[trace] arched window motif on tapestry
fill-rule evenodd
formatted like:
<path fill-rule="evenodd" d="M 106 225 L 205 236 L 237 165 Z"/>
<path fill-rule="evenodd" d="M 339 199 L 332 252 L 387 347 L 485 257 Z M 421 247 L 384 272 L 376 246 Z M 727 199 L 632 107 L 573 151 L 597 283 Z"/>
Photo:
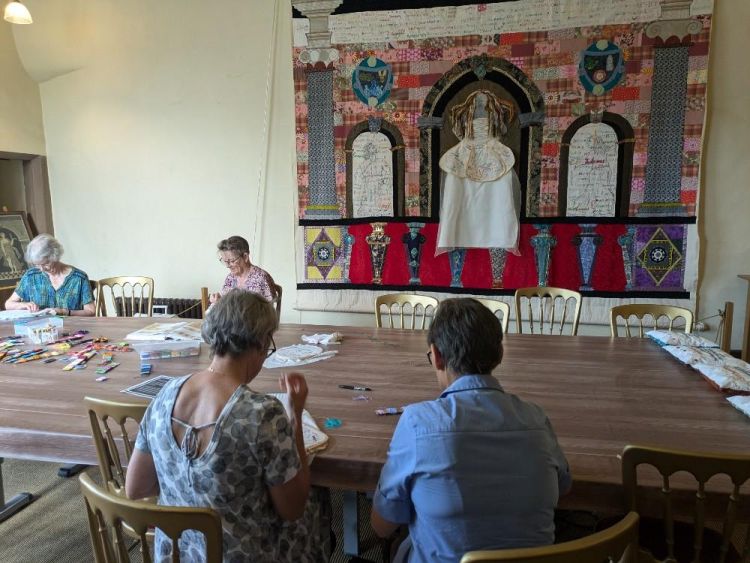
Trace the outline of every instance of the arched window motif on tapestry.
<path fill-rule="evenodd" d="M 515 169 L 521 184 L 522 195 L 521 216 L 538 216 L 541 181 L 541 152 L 544 105 L 542 93 L 530 79 L 517 67 L 506 60 L 482 55 L 465 59 L 457 64 L 437 81 L 427 96 L 418 123 L 420 130 L 420 215 L 438 218 L 440 210 L 440 171 L 438 165 L 441 156 L 459 142 L 448 123 L 444 123 L 452 107 L 465 101 L 468 96 L 478 90 L 488 90 L 514 107 L 516 118 L 508 125 L 508 133 L 500 140 L 512 149 L 516 158 Z"/>
<path fill-rule="evenodd" d="M 629 217 L 629 212 L 634 142 L 633 128 L 625 118 L 614 113 L 604 112 L 600 114 L 586 115 L 575 120 L 563 135 L 560 154 L 560 174 L 558 188 L 558 212 L 560 216 L 577 217 Z"/>
<path fill-rule="evenodd" d="M 391 217 L 404 215 L 404 190 L 405 162 L 403 137 L 397 127 L 383 120 L 371 119 L 354 126 L 347 136 L 345 147 L 347 170 L 346 186 L 347 194 L 347 218 L 374 217 Z"/>

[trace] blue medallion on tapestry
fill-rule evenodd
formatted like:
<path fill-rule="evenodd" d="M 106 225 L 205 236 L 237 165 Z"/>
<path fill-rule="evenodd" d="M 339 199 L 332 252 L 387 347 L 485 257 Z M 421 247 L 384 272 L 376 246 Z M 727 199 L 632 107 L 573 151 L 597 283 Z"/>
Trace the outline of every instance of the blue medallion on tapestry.
<path fill-rule="evenodd" d="M 602 95 L 616 86 L 622 78 L 624 73 L 624 57 L 620 48 L 610 41 L 603 39 L 597 41 L 581 52 L 578 75 L 581 82 L 585 89 L 595 95 Z"/>
<path fill-rule="evenodd" d="M 352 77 L 352 88 L 357 98 L 363 103 L 371 107 L 375 107 L 382 103 L 389 97 L 393 84 L 393 74 L 391 65 L 374 56 L 370 56 L 362 60 L 357 66 L 353 72 Z"/>

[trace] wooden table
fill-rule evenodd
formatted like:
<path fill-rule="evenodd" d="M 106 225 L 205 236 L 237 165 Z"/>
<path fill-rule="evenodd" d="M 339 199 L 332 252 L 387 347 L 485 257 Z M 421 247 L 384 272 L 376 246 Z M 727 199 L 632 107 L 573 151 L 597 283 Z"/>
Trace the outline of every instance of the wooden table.
<path fill-rule="evenodd" d="M 573 492 L 561 500 L 562 506 L 614 511 L 623 507 L 619 454 L 625 445 L 635 443 L 699 450 L 750 453 L 750 422 L 699 376 L 645 339 L 519 335 L 506 336 L 505 359 L 496 374 L 506 390 L 541 405 L 548 414 L 571 465 L 574 482 Z M 376 416 L 373 409 L 432 399 L 439 394 L 433 369 L 427 364 L 424 332 L 368 328 L 283 325 L 274 337 L 278 347 L 298 342 L 300 335 L 339 330 L 345 335 L 337 357 L 298 368 L 306 375 L 310 390 L 307 407 L 321 426 L 328 416 L 342 419 L 342 427 L 327 431 L 331 439 L 327 450 L 318 454 L 311 468 L 314 484 L 352 491 L 367 491 L 375 488 L 397 417 Z M 62 363 L 44 364 L 0 365 L 0 456 L 71 463 L 97 464 L 82 398 L 87 395 L 120 400 L 139 400 L 119 391 L 141 380 L 136 353 L 115 354 L 121 366 L 109 373 L 110 381 L 95 383 L 94 364 L 81 371 L 62 372 Z M 116 341 L 148 322 L 144 319 L 65 319 L 65 330 L 83 328 Z M 155 361 L 153 374 L 182 375 L 208 364 L 206 347 L 199 358 Z M 250 386 L 261 391 L 276 391 L 279 370 L 263 370 Z M 371 401 L 352 401 L 360 393 L 337 388 L 341 382 L 371 386 Z M 7 334 L 12 327 L 3 326 L 0 335 Z"/>

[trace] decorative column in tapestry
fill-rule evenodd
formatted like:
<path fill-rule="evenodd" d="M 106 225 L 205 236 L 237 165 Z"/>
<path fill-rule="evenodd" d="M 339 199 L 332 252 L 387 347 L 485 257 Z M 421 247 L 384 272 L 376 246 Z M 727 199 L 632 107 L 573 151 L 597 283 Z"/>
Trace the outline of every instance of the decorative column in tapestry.
<path fill-rule="evenodd" d="M 702 22 L 689 17 L 692 0 L 662 0 L 662 19 L 647 26 L 646 35 L 656 40 L 654 51 L 654 74 L 651 99 L 651 114 L 644 200 L 639 209 L 639 216 L 685 215 L 686 211 L 681 198 L 683 175 L 683 158 L 685 114 L 688 91 L 689 53 L 692 35 L 702 31 Z"/>
<path fill-rule="evenodd" d="M 307 126 L 309 137 L 307 204 L 305 211 L 306 218 L 335 219 L 341 216 L 336 194 L 336 184 L 334 150 L 334 125 L 333 88 L 334 70 L 332 65 L 338 58 L 338 50 L 331 48 L 331 33 L 328 27 L 328 16 L 341 4 L 342 0 L 294 0 L 293 5 L 310 20 L 310 28 L 307 33 L 308 47 L 299 54 L 299 60 L 306 65 L 308 103 Z"/>

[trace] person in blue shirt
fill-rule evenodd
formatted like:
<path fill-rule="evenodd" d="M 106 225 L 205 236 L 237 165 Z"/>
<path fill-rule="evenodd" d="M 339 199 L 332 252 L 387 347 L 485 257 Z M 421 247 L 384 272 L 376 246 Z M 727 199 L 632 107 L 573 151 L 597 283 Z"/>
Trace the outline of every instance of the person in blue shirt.
<path fill-rule="evenodd" d="M 26 249 L 25 258 L 30 267 L 24 274 L 10 298 L 5 302 L 6 310 L 27 310 L 31 312 L 44 311 L 59 315 L 95 316 L 95 305 L 89 279 L 85 272 L 62 262 L 63 247 L 55 238 L 48 234 L 41 234 L 30 241 Z"/>
<path fill-rule="evenodd" d="M 429 361 L 434 366 L 441 394 L 437 399 L 407 406 L 396 427 L 374 497 L 371 518 L 373 529 L 381 537 L 391 536 L 400 525 L 408 525 L 409 535 L 399 547 L 393 562 L 425 563 L 458 562 L 467 551 L 548 545 L 554 542 L 554 512 L 559 496 L 567 492 L 571 484 L 569 466 L 546 415 L 540 407 L 504 391 L 492 372 L 501 362 L 503 353 L 501 324 L 492 312 L 474 299 L 446 299 L 439 305 L 427 335 Z"/>

